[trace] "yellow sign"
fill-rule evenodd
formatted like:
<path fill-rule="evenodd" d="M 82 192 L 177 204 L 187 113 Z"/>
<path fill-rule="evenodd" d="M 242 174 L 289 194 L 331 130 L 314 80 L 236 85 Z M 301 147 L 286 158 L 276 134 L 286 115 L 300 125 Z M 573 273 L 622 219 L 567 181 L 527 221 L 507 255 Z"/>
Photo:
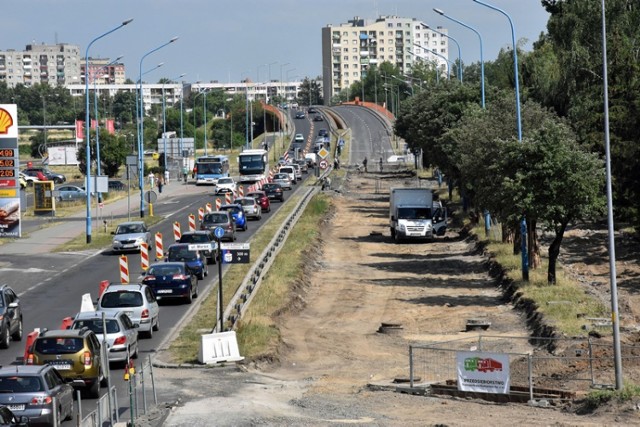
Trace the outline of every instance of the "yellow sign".
<path fill-rule="evenodd" d="M 0 189 L 0 197 L 9 197 L 13 198 L 17 197 L 17 190 L 15 189 Z"/>
<path fill-rule="evenodd" d="M 330 152 L 324 148 L 323 148 L 319 150 L 318 155 L 322 158 L 324 159 L 325 158 L 330 154 Z"/>

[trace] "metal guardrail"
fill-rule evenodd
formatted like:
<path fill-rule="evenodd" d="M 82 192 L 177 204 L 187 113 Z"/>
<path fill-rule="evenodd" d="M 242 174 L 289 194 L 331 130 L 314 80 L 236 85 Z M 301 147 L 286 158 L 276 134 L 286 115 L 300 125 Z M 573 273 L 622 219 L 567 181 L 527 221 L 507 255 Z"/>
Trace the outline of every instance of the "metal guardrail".
<path fill-rule="evenodd" d="M 258 258 L 258 260 L 249 271 L 223 313 L 223 318 L 225 325 L 228 321 L 231 325 L 231 329 L 234 329 L 238 321 L 244 314 L 248 308 L 265 275 L 274 261 L 275 257 L 283 247 L 290 232 L 301 216 L 312 197 L 318 191 L 318 187 L 312 187 L 307 190 L 296 207 L 285 220 L 279 230 L 262 252 Z"/>

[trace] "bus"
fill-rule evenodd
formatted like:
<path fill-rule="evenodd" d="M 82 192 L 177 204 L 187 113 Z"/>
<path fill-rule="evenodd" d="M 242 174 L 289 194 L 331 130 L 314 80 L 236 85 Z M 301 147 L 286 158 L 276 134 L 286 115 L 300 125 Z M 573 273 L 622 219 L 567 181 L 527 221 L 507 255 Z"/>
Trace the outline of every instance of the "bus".
<path fill-rule="evenodd" d="M 238 165 L 240 178 L 239 179 L 240 182 L 257 182 L 267 177 L 269 172 L 268 153 L 265 149 L 248 149 L 240 153 L 238 159 Z"/>
<path fill-rule="evenodd" d="M 195 173 L 196 185 L 205 184 L 216 184 L 218 179 L 224 177 L 229 177 L 229 160 L 227 156 L 221 155 L 217 155 L 213 156 L 205 156 L 197 158 L 195 165 Z"/>

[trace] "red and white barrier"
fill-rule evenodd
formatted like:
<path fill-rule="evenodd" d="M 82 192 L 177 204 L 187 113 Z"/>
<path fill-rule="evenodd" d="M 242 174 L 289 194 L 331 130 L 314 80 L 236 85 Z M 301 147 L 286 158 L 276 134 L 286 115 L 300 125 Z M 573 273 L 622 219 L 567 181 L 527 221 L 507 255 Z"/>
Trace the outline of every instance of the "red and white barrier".
<path fill-rule="evenodd" d="M 36 328 L 31 332 L 27 334 L 25 342 L 25 349 L 23 359 L 26 365 L 27 364 L 33 364 L 33 360 L 29 358 L 30 352 L 31 346 L 32 348 L 33 343 L 40 333 L 40 329 Z"/>
<path fill-rule="evenodd" d="M 180 240 L 181 236 L 181 227 L 180 223 L 176 221 L 176 222 L 173 223 L 173 229 L 174 241 L 177 242 Z"/>
<path fill-rule="evenodd" d="M 230 204 L 232 202 L 231 193 L 226 193 L 225 196 L 225 202 L 226 204 Z"/>
<path fill-rule="evenodd" d="M 64 317 L 62 321 L 59 329 L 63 330 L 70 329 L 71 325 L 73 324 L 73 320 L 75 320 L 71 317 Z"/>
<path fill-rule="evenodd" d="M 189 231 L 192 232 L 196 231 L 196 224 L 195 215 L 191 214 L 188 217 L 188 221 Z"/>
<path fill-rule="evenodd" d="M 99 291 L 98 298 L 100 298 L 106 288 L 109 286 L 110 282 L 107 280 L 103 280 L 102 282 L 101 280 L 99 287 Z"/>
<path fill-rule="evenodd" d="M 211 213 L 212 211 L 212 207 L 211 203 L 207 203 L 206 206 L 206 211 L 207 213 Z"/>
<path fill-rule="evenodd" d="M 129 282 L 129 275 L 128 260 L 126 255 L 121 255 L 119 258 L 120 276 L 120 280 L 122 284 L 128 284 Z"/>
<path fill-rule="evenodd" d="M 149 259 L 149 247 L 147 243 L 143 242 L 141 245 L 140 253 L 141 257 L 141 270 L 146 271 L 149 267 L 150 260 Z"/>
<path fill-rule="evenodd" d="M 198 219 L 200 223 L 203 221 L 204 216 L 205 212 L 204 208 L 199 208 L 198 211 Z"/>
<path fill-rule="evenodd" d="M 157 232 L 155 236 L 155 244 L 156 250 L 155 248 L 156 255 L 156 259 L 160 259 L 164 258 L 163 249 L 162 234 L 158 232 Z"/>

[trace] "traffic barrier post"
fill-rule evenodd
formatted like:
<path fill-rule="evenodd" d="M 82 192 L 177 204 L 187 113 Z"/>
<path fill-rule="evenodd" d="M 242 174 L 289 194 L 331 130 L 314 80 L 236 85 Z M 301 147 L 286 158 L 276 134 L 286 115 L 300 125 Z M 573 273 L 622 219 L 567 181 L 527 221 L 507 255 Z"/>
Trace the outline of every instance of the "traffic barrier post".
<path fill-rule="evenodd" d="M 175 242 L 178 242 L 180 240 L 181 236 L 181 227 L 180 223 L 176 221 L 173 225 L 173 230 L 174 238 Z"/>
<path fill-rule="evenodd" d="M 204 208 L 199 208 L 198 211 L 198 219 L 200 223 L 203 221 L 205 211 Z"/>
<path fill-rule="evenodd" d="M 149 247 L 147 243 L 143 242 L 141 245 L 140 249 L 141 261 L 141 268 L 144 272 L 145 271 L 149 268 Z"/>
<path fill-rule="evenodd" d="M 188 219 L 189 231 L 192 232 L 196 231 L 196 224 L 195 215 L 191 214 L 189 214 Z"/>
<path fill-rule="evenodd" d="M 163 249 L 162 234 L 158 231 L 155 235 L 155 240 L 156 248 L 155 253 L 156 251 L 156 259 L 160 259 L 164 258 Z"/>
<path fill-rule="evenodd" d="M 242 185 L 241 185 L 239 186 L 238 187 L 238 196 L 240 197 L 244 197 L 244 189 Z"/>
<path fill-rule="evenodd" d="M 122 284 L 128 284 L 129 282 L 129 277 L 128 260 L 126 255 L 122 255 L 119 257 L 120 275 L 120 280 Z"/>
<path fill-rule="evenodd" d="M 33 332 L 28 333 L 26 339 L 25 343 L 25 347 L 23 359 L 26 364 L 30 351 L 32 345 L 36 338 L 39 336 L 40 330 L 41 329 L 37 328 L 32 331 Z"/>
<path fill-rule="evenodd" d="M 211 203 L 207 203 L 206 206 L 206 213 L 211 213 L 212 211 L 212 207 Z"/>
<path fill-rule="evenodd" d="M 222 203 L 220 198 L 216 198 L 215 201 L 216 212 L 217 211 L 219 211 L 221 207 Z"/>
<path fill-rule="evenodd" d="M 60 327 L 61 330 L 65 330 L 70 328 L 73 323 L 73 318 L 71 317 L 64 317 L 62 321 Z"/>
<path fill-rule="evenodd" d="M 225 196 L 225 200 L 226 204 L 230 204 L 232 200 L 231 199 L 231 193 L 226 193 Z"/>
<path fill-rule="evenodd" d="M 98 298 L 100 298 L 106 288 L 109 286 L 110 282 L 107 280 L 103 280 L 102 282 L 101 280 L 99 287 L 99 291 Z"/>

